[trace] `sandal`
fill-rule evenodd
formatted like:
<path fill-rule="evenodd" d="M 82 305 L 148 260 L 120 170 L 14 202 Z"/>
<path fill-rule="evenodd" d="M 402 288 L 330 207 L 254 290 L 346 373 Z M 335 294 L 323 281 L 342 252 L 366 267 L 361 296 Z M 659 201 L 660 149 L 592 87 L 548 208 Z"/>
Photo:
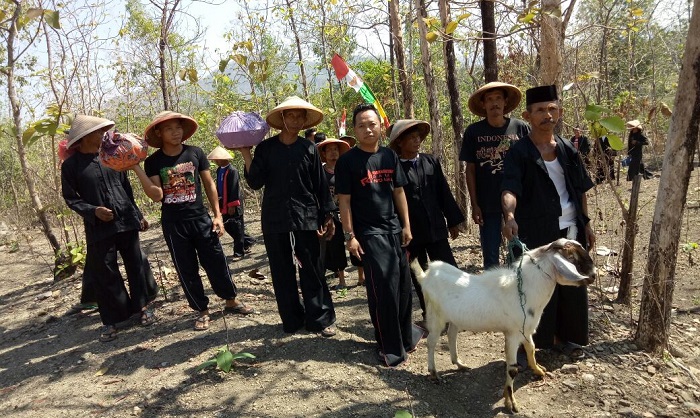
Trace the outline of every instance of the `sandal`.
<path fill-rule="evenodd" d="M 553 346 L 553 349 L 562 354 L 567 355 L 571 360 L 575 360 L 584 359 L 585 355 L 583 348 L 579 345 L 572 342 L 566 342 L 564 343 L 558 343 Z"/>
<path fill-rule="evenodd" d="M 332 325 L 330 325 L 322 330 L 321 332 L 321 336 L 325 338 L 329 338 L 335 336 L 337 332 L 335 327 Z"/>
<path fill-rule="evenodd" d="M 249 307 L 242 302 L 239 303 L 239 304 L 233 307 L 228 306 L 224 308 L 224 312 L 227 313 L 237 314 L 242 315 L 247 315 L 251 314 L 255 312 L 254 308 Z"/>
<path fill-rule="evenodd" d="M 109 342 L 115 340 L 117 337 L 117 330 L 116 326 L 112 325 L 104 325 L 101 329 L 99 339 L 100 342 Z"/>
<path fill-rule="evenodd" d="M 210 319 L 209 315 L 205 314 L 203 314 L 198 317 L 195 321 L 194 330 L 197 331 L 204 331 L 209 329 L 209 325 Z"/>
<path fill-rule="evenodd" d="M 156 317 L 153 310 L 151 309 L 144 309 L 141 313 L 141 315 L 140 322 L 142 326 L 149 326 L 156 322 Z"/>

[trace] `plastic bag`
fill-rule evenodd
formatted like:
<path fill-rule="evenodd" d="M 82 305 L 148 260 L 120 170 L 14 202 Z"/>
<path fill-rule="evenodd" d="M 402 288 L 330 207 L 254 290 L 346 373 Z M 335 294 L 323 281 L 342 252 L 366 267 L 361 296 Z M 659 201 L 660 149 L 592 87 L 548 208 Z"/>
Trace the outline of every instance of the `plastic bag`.
<path fill-rule="evenodd" d="M 100 162 L 105 166 L 117 171 L 123 171 L 144 160 L 147 156 L 148 144 L 140 137 L 131 133 L 122 133 L 107 131 L 103 138 L 99 153 Z"/>

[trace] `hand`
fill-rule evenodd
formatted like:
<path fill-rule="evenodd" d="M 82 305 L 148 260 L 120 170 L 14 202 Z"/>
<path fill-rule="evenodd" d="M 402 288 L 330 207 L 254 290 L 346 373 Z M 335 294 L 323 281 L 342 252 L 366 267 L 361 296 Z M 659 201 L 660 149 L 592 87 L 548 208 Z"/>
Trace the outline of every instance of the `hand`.
<path fill-rule="evenodd" d="M 149 224 L 147 220 L 144 218 L 143 217 L 140 221 L 140 231 L 145 231 L 149 228 Z"/>
<path fill-rule="evenodd" d="M 326 230 L 325 239 L 329 242 L 333 237 L 336 231 L 335 224 L 332 217 L 328 216 L 326 220 L 324 225 Z"/>
<path fill-rule="evenodd" d="M 354 237 L 353 237 L 347 242 L 346 246 L 350 254 L 354 256 L 359 260 L 361 260 L 361 255 L 365 253 L 364 252 L 358 240 Z"/>
<path fill-rule="evenodd" d="M 320 239 L 324 238 L 327 232 L 325 224 L 318 228 L 317 230 L 317 237 Z"/>
<path fill-rule="evenodd" d="M 475 224 L 477 224 L 483 227 L 484 221 L 480 207 L 477 205 L 472 205 L 472 218 Z"/>
<path fill-rule="evenodd" d="M 585 227 L 585 234 L 588 245 L 589 250 L 594 249 L 595 249 L 596 237 L 594 232 L 590 225 L 590 221 Z"/>
<path fill-rule="evenodd" d="M 219 215 L 213 219 L 213 226 L 212 231 L 216 233 L 218 237 L 222 236 L 224 232 L 224 226 L 222 217 Z"/>
<path fill-rule="evenodd" d="M 511 240 L 514 237 L 518 235 L 518 227 L 517 223 L 514 218 L 511 218 L 505 222 L 502 231 L 503 235 L 507 240 Z"/>
<path fill-rule="evenodd" d="M 448 229 L 450 236 L 451 239 L 454 240 L 459 236 L 459 227 L 457 226 L 452 226 L 454 227 L 449 227 Z"/>
<path fill-rule="evenodd" d="M 105 207 L 100 207 L 95 208 L 95 216 L 99 219 L 104 222 L 109 222 L 113 220 L 114 216 L 113 211 Z"/>
<path fill-rule="evenodd" d="M 402 231 L 402 245 L 400 246 L 404 247 L 404 248 L 408 246 L 412 239 L 412 235 L 410 229 L 411 228 L 403 228 Z"/>

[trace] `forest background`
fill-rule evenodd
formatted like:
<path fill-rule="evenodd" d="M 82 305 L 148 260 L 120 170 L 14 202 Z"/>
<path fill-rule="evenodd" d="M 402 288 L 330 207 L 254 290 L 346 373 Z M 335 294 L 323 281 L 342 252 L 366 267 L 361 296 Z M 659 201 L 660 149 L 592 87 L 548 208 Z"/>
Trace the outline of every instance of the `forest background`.
<path fill-rule="evenodd" d="M 471 1 L 287 0 L 249 1 L 185 1 L 175 0 L 71 2 L 3 0 L 0 15 L 3 84 L 9 95 L 0 99 L 0 221 L 22 228 L 40 226 L 58 257 L 57 271 L 80 260 L 83 250 L 82 220 L 65 206 L 60 191 L 58 145 L 74 114 L 91 114 L 113 119 L 119 131 L 140 133 L 157 112 L 167 108 L 194 116 L 201 128 L 189 142 L 210 151 L 217 143 L 214 133 L 221 120 L 234 110 L 255 111 L 264 115 L 288 95 L 300 95 L 319 107 L 327 115 L 318 130 L 336 137 L 341 114 L 357 105 L 361 96 L 336 79 L 329 61 L 334 53 L 339 53 L 372 89 L 392 120 L 408 116 L 431 121 L 433 132 L 424 147 L 441 158 L 460 204 L 468 211 L 466 188 L 457 156 L 464 127 L 479 119 L 467 111 L 468 96 L 487 81 L 500 80 L 526 89 L 541 84 L 558 84 L 565 112 L 561 132 L 568 137 L 573 127 L 581 125 L 592 139 L 605 133 L 622 140 L 621 120 L 640 119 L 651 141 L 646 162 L 653 168 L 660 168 L 693 6 L 688 0 Z M 137 189 L 137 203 L 152 221 L 156 220 L 158 207 Z M 221 25 L 221 15 L 230 17 L 223 27 L 207 27 L 205 9 L 217 14 L 216 25 Z M 257 194 L 250 192 L 252 208 L 257 204 Z M 240 156 L 234 153 L 240 169 Z M 523 106 L 512 113 L 518 116 Z"/>

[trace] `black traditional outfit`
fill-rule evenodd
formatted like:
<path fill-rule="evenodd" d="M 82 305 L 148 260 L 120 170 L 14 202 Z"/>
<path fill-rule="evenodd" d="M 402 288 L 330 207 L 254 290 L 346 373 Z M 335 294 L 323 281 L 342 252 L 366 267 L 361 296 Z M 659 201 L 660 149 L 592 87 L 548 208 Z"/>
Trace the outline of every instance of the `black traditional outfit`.
<path fill-rule="evenodd" d="M 245 235 L 244 212 L 244 201 L 243 194 L 240 187 L 240 177 L 238 171 L 231 163 L 226 166 L 217 168 L 216 177 L 217 192 L 219 200 L 219 208 L 222 215 L 225 230 L 233 238 L 233 257 L 241 257 L 245 254 L 245 249 L 252 244 L 252 238 Z M 233 208 L 234 213 L 229 215 L 229 208 Z"/>
<path fill-rule="evenodd" d="M 628 169 L 627 180 L 630 181 L 638 174 L 642 174 L 644 179 L 648 179 L 652 176 L 646 169 L 642 161 L 643 151 L 643 146 L 648 144 L 648 140 L 644 135 L 640 129 L 636 131 L 631 131 L 628 138 L 628 155 L 631 157 Z"/>
<path fill-rule="evenodd" d="M 299 137 L 291 144 L 283 144 L 278 135 L 261 142 L 256 148 L 249 171 L 245 172 L 245 177 L 250 187 L 255 190 L 265 187 L 262 202 L 261 224 L 278 308 L 284 331 L 291 334 L 303 327 L 312 332 L 321 331 L 335 322 L 335 313 L 329 288 L 324 278 L 319 239 L 316 232 L 325 220 L 326 215 L 336 210 L 331 195 L 316 146 L 311 142 Z M 296 275 L 297 264 L 299 268 L 299 284 L 304 304 L 299 300 Z"/>
<path fill-rule="evenodd" d="M 408 208 L 412 236 L 412 240 L 407 248 L 409 253 L 417 255 L 423 268 L 427 270 L 427 256 L 432 261 L 439 260 L 458 267 L 448 240 L 448 229 L 462 223 L 465 219 L 450 190 L 439 161 L 431 155 L 420 153 L 415 159 L 409 160 L 401 159 L 401 164 L 407 178 L 408 182 L 404 187 Z M 418 296 L 421 308 L 425 317 L 425 303 L 419 283 L 411 271 L 412 280 Z"/>
<path fill-rule="evenodd" d="M 519 239 L 532 249 L 567 236 L 569 229 L 560 229 L 559 218 L 562 214 L 560 195 L 548 173 L 547 164 L 528 135 L 511 147 L 505 161 L 504 173 L 501 190 L 513 193 L 517 199 L 517 205 L 515 211 Z M 534 338 L 535 344 L 538 348 L 552 348 L 555 334 L 561 341 L 584 345 L 588 345 L 588 296 L 586 287 L 573 287 L 557 285 L 550 301 L 545 308 Z M 584 214 L 582 203 L 585 192 L 592 188 L 593 184 L 577 151 L 570 142 L 556 136 L 556 151 L 558 164 L 562 169 L 569 201 L 573 205 L 575 224 L 577 232 L 576 240 L 586 247 L 585 225 L 590 221 Z"/>
<path fill-rule="evenodd" d="M 114 325 L 127 319 L 133 314 L 138 313 L 157 296 L 157 286 L 147 259 L 140 246 L 139 239 L 140 221 L 143 217 L 135 203 L 132 189 L 126 174 L 103 166 L 99 162 L 97 153 L 86 153 L 76 152 L 61 165 L 62 185 L 62 194 L 68 206 L 83 218 L 87 245 L 87 252 L 84 275 L 87 279 L 84 283 L 94 294 L 102 322 L 106 325 Z M 96 217 L 95 212 L 97 207 L 105 207 L 113 211 L 114 217 L 112 221 L 105 222 Z M 118 267 L 117 252 L 122 256 L 129 287 L 128 293 Z"/>

